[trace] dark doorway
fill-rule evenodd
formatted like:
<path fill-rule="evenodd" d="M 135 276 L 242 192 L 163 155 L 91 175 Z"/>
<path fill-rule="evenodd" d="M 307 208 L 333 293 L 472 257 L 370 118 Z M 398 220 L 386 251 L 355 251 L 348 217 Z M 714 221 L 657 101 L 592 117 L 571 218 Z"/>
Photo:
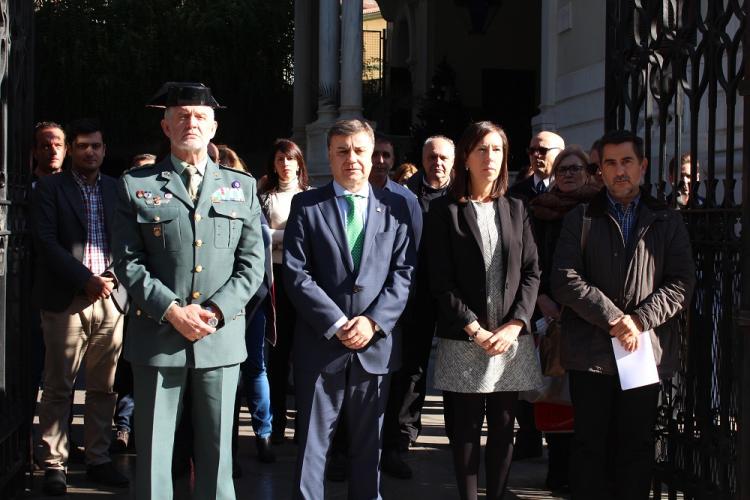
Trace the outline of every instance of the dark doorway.
<path fill-rule="evenodd" d="M 473 118 L 490 120 L 501 125 L 505 131 L 510 143 L 509 168 L 515 172 L 528 164 L 527 156 L 525 150 L 532 133 L 531 124 L 531 119 L 537 112 L 537 73 L 533 71 L 491 68 L 482 70 L 482 115 Z"/>

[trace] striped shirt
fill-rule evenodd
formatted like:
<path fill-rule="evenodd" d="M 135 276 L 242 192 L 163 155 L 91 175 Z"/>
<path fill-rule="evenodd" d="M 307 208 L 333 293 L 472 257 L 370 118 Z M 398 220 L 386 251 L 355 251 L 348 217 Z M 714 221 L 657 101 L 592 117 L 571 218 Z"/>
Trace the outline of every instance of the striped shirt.
<path fill-rule="evenodd" d="M 85 211 L 87 226 L 87 236 L 84 251 L 83 263 L 94 275 L 101 275 L 107 268 L 112 260 L 106 234 L 101 186 L 101 174 L 98 174 L 96 182 L 92 185 L 88 184 L 83 176 L 72 169 L 73 176 L 81 192 Z"/>
<path fill-rule="evenodd" d="M 608 207 L 610 215 L 616 220 L 621 230 L 625 246 L 627 247 L 631 235 L 636 222 L 637 208 L 640 198 L 640 193 L 625 207 L 620 203 L 614 200 L 607 190 Z"/>

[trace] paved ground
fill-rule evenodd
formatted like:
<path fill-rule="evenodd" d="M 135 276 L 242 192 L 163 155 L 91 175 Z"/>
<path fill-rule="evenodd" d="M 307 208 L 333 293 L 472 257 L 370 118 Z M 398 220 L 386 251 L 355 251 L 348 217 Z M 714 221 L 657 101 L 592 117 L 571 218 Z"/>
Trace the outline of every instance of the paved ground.
<path fill-rule="evenodd" d="M 438 395 L 431 395 L 425 408 L 424 429 L 417 446 L 410 451 L 406 458 L 414 470 L 415 476 L 410 480 L 399 480 L 384 476 L 382 496 L 386 499 L 409 499 L 426 498 L 432 500 L 453 500 L 458 498 L 454 483 L 451 459 L 443 429 L 442 400 Z M 290 498 L 296 447 L 290 440 L 276 448 L 278 462 L 268 465 L 261 464 L 256 460 L 254 439 L 249 423 L 249 414 L 243 412 L 241 423 L 240 454 L 243 476 L 235 481 L 238 500 L 273 500 Z M 514 463 L 511 474 L 509 499 L 532 499 L 536 500 L 566 498 L 553 495 L 543 487 L 547 461 L 540 459 Z M 135 496 L 125 490 L 99 488 L 87 481 L 82 464 L 71 464 L 69 472 L 69 498 L 79 500 L 92 500 L 105 498 L 115 500 L 130 500 Z M 114 455 L 115 463 L 133 479 L 134 475 L 135 454 Z M 346 484 L 328 482 L 326 500 L 346 499 Z M 77 391 L 74 426 L 74 434 L 80 442 L 82 420 L 81 416 L 83 395 L 82 391 Z M 29 493 L 30 498 L 44 499 L 41 493 L 42 472 L 36 472 Z M 186 484 L 181 484 L 182 492 L 176 489 L 175 500 L 189 499 L 189 495 L 184 491 Z"/>

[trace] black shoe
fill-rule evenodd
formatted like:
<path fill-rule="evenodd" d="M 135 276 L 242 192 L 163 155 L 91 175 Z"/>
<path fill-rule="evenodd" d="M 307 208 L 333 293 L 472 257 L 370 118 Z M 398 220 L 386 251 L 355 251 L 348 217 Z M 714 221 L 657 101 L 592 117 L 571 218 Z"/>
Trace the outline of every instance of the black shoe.
<path fill-rule="evenodd" d="M 326 478 L 331 481 L 336 482 L 344 482 L 347 478 L 347 468 L 348 470 L 347 457 L 342 453 L 338 452 L 334 452 L 329 459 L 326 470 Z"/>
<path fill-rule="evenodd" d="M 83 448 L 79 446 L 75 443 L 71 441 L 70 444 L 68 461 L 71 463 L 81 463 L 81 464 L 85 463 L 85 452 Z"/>
<path fill-rule="evenodd" d="M 260 462 L 265 463 L 271 463 L 275 462 L 276 458 L 274 453 L 271 447 L 271 440 L 268 435 L 265 437 L 256 437 L 256 446 L 258 454 L 258 458 Z"/>
<path fill-rule="evenodd" d="M 122 487 L 127 487 L 129 484 L 129 479 L 125 476 L 116 470 L 111 462 L 106 462 L 106 463 L 95 465 L 91 465 L 87 467 L 87 475 L 90 480 L 105 486 Z"/>
<path fill-rule="evenodd" d="M 58 469 L 47 469 L 44 476 L 43 489 L 44 494 L 50 496 L 62 496 L 66 494 L 67 486 L 66 474 L 64 470 Z"/>
<path fill-rule="evenodd" d="M 285 439 L 285 431 L 284 427 L 279 429 L 273 429 L 271 433 L 270 440 L 272 444 L 277 445 L 283 444 Z"/>
<path fill-rule="evenodd" d="M 397 450 L 388 450 L 383 452 L 380 463 L 381 471 L 393 477 L 400 479 L 411 479 L 413 475 L 412 469 L 402 458 L 400 454 Z"/>

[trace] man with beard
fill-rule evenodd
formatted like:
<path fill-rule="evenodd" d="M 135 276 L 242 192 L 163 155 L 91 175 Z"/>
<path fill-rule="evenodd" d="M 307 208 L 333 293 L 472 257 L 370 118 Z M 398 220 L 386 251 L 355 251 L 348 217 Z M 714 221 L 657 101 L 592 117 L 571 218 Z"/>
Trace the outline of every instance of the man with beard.
<path fill-rule="evenodd" d="M 159 163 L 129 170 L 121 177 L 113 240 L 118 276 L 132 296 L 124 354 L 132 365 L 136 407 L 136 442 L 138 453 L 135 497 L 141 500 L 173 498 L 171 467 L 176 424 L 180 421 L 185 396 L 192 402 L 184 408 L 192 418 L 195 473 L 194 500 L 235 500 L 231 446 L 235 399 L 240 363 L 246 358 L 245 335 L 245 306 L 258 289 L 264 274 L 264 251 L 255 181 L 249 174 L 216 164 L 208 157 L 208 145 L 218 128 L 213 109 L 220 107 L 207 87 L 198 82 L 167 82 L 152 100 L 150 106 L 165 108 L 161 129 L 171 142 L 171 154 Z"/>
<path fill-rule="evenodd" d="M 654 428 L 657 420 L 660 383 L 622 390 L 612 342 L 633 353 L 647 338 L 652 347 L 646 347 L 655 362 L 660 379 L 669 380 L 679 365 L 678 353 L 681 330 L 676 317 L 690 302 L 695 280 L 695 267 L 688 233 L 681 215 L 650 195 L 641 186 L 648 162 L 643 149 L 643 140 L 629 131 L 610 131 L 602 138 L 599 147 L 600 167 L 605 187 L 587 204 L 579 205 L 565 216 L 554 254 L 550 282 L 551 295 L 565 308 L 562 313 L 561 361 L 568 374 L 575 419 L 575 430 L 572 454 L 571 481 L 573 499 L 589 500 L 605 498 L 636 500 L 649 498 L 654 467 Z M 586 225 L 587 237 L 581 239 Z"/>
<path fill-rule="evenodd" d="M 123 318 L 112 299 L 118 285 L 113 268 L 112 222 L 116 195 L 116 180 L 100 173 L 106 149 L 101 128 L 95 120 L 83 119 L 70 124 L 68 152 L 71 158 L 71 169 L 58 175 L 46 175 L 37 182 L 31 203 L 36 270 L 34 297 L 39 306 L 45 346 L 44 386 L 39 409 L 39 428 L 40 438 L 38 458 L 45 468 L 43 490 L 47 495 L 60 496 L 67 492 L 66 467 L 69 455 L 68 426 L 73 388 L 81 367 L 86 366 L 86 396 L 84 422 L 85 459 L 89 478 L 97 483 L 110 486 L 127 486 L 129 480 L 115 469 L 110 459 L 111 421 L 116 399 L 113 387 L 116 366 L 121 351 Z M 45 155 L 47 166 L 59 163 L 57 140 L 59 128 L 48 128 L 51 135 L 45 139 L 50 147 Z"/>

